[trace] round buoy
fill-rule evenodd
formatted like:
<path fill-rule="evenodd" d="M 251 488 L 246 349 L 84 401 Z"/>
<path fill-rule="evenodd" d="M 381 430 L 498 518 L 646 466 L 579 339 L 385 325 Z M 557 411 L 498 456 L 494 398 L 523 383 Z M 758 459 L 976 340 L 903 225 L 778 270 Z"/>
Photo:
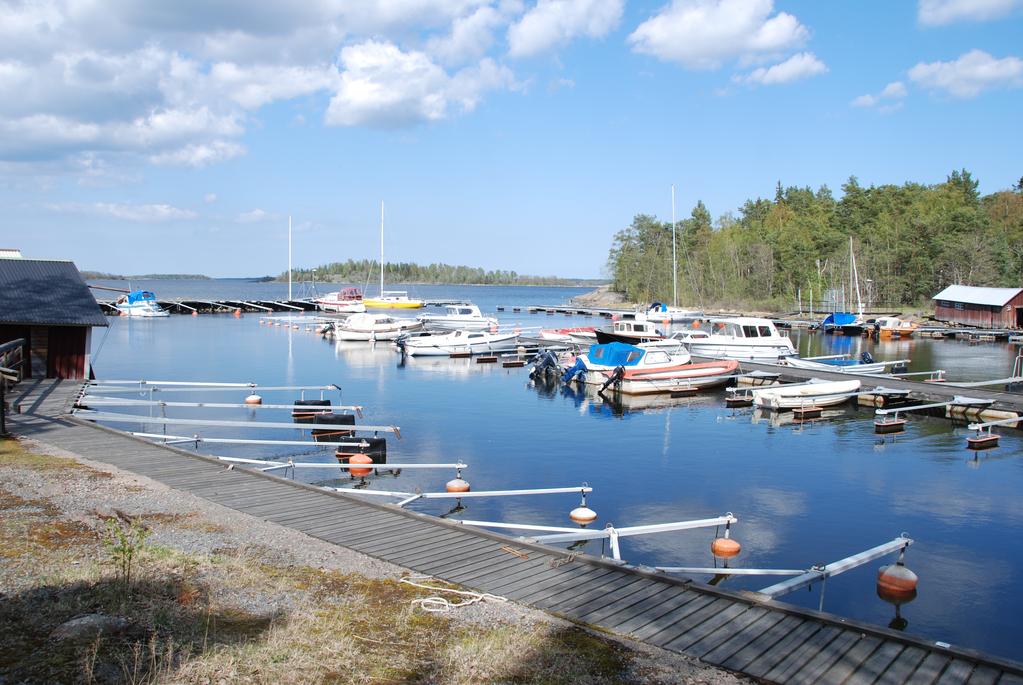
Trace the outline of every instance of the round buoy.
<path fill-rule="evenodd" d="M 198 316 L 198 314 L 197 310 L 193 310 L 191 313 L 191 316 Z"/>
<path fill-rule="evenodd" d="M 737 556 L 741 550 L 741 544 L 731 538 L 723 537 L 713 539 L 711 546 L 712 553 L 715 557 L 724 558 L 729 558 Z"/>
<path fill-rule="evenodd" d="M 462 493 L 471 491 L 469 483 L 460 477 L 457 477 L 447 482 L 445 486 L 446 491 L 450 493 Z"/>
<path fill-rule="evenodd" d="M 593 522 L 597 517 L 597 513 L 584 504 L 570 511 L 569 518 L 576 523 L 582 525 L 586 525 Z"/>
<path fill-rule="evenodd" d="M 245 404 L 254 405 L 258 405 L 262 403 L 262 398 L 257 394 L 253 393 L 248 396 L 244 399 Z"/>
<path fill-rule="evenodd" d="M 350 455 L 348 462 L 350 464 L 374 464 L 373 459 L 369 455 L 358 453 Z M 372 473 L 372 468 L 353 468 L 348 470 L 353 477 L 364 477 Z"/>
<path fill-rule="evenodd" d="M 240 318 L 242 314 L 240 308 L 236 308 L 233 313 L 234 318 Z"/>
<path fill-rule="evenodd" d="M 878 594 L 882 592 L 890 595 L 899 596 L 911 593 L 915 594 L 918 581 L 917 575 L 902 564 L 897 563 L 890 565 L 883 566 L 878 570 L 877 583 Z"/>

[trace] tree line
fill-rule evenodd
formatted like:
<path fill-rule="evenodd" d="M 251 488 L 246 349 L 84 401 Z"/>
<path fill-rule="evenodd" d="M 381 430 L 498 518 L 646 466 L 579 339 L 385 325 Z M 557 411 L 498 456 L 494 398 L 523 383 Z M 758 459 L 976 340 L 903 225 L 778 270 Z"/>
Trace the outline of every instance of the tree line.
<path fill-rule="evenodd" d="M 881 308 L 923 304 L 948 284 L 1023 287 L 1023 178 L 1011 189 L 980 196 L 977 182 L 966 169 L 953 171 L 942 184 L 926 185 L 915 183 L 862 187 L 853 175 L 842 187 L 842 197 L 837 201 L 828 187 L 783 187 L 779 182 L 773 199 L 746 200 L 736 215 L 728 212 L 714 221 L 702 201 L 675 228 L 679 305 L 753 307 L 786 310 L 800 299 L 806 309 L 812 290 L 818 309 L 825 293 L 835 302 L 854 302 L 849 253 L 851 236 L 863 304 Z M 607 266 L 613 289 L 634 302 L 673 301 L 672 224 L 641 214 L 614 236 Z"/>
<path fill-rule="evenodd" d="M 514 271 L 490 270 L 474 267 L 436 263 L 421 265 L 413 263 L 399 262 L 385 264 L 385 282 L 398 283 L 498 285 L 587 285 L 606 282 L 600 279 L 568 279 L 550 276 L 521 275 Z M 364 259 L 358 260 L 350 259 L 344 262 L 335 262 L 308 269 L 293 269 L 293 279 L 312 281 L 327 281 L 339 283 L 373 283 L 379 278 L 380 261 Z M 287 278 L 286 273 L 277 278 Z"/>

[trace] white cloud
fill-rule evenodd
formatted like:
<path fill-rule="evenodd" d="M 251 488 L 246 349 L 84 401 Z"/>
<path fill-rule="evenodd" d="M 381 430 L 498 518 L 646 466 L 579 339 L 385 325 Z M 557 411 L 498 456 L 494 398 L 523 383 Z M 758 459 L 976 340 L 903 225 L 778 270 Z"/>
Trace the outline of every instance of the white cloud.
<path fill-rule="evenodd" d="M 809 37 L 809 30 L 792 15 L 784 12 L 774 14 L 773 0 L 672 0 L 671 4 L 640 25 L 627 39 L 635 52 L 651 55 L 661 60 L 676 62 L 689 69 L 713 69 L 732 59 L 749 62 L 767 58 L 802 46 Z"/>
<path fill-rule="evenodd" d="M 264 222 L 272 219 L 272 216 L 267 212 L 259 208 L 257 208 L 250 211 L 239 214 L 236 218 L 237 223 L 247 224 Z"/>
<path fill-rule="evenodd" d="M 405 52 L 393 44 L 371 41 L 342 49 L 340 60 L 340 86 L 329 104 L 325 119 L 327 124 L 343 126 L 366 125 L 380 127 L 402 126 L 424 121 L 436 121 L 449 116 L 455 104 L 460 105 L 461 111 L 471 111 L 485 92 L 495 89 L 516 87 L 512 72 L 488 59 L 483 60 L 476 66 L 464 69 L 450 76 L 424 53 L 415 51 Z"/>
<path fill-rule="evenodd" d="M 1015 88 L 1023 86 L 1023 60 L 1013 56 L 998 59 L 981 50 L 973 50 L 950 62 L 917 63 L 909 72 L 910 79 L 919 86 L 933 90 L 944 91 L 956 98 L 972 98 L 987 90 L 998 88 Z"/>
<path fill-rule="evenodd" d="M 50 209 L 63 212 L 85 214 L 136 222 L 152 223 L 179 220 L 188 220 L 196 218 L 198 214 L 191 210 L 178 208 L 168 204 L 147 204 L 107 203 L 98 202 L 89 204 L 75 203 L 69 203 L 50 205 Z"/>
<path fill-rule="evenodd" d="M 605 36 L 619 24 L 622 15 L 624 0 L 540 0 L 518 21 L 509 27 L 508 34 L 509 54 L 514 57 L 529 57 L 557 48 L 577 37 L 599 38 Z"/>
<path fill-rule="evenodd" d="M 210 192 L 205 194 L 203 199 L 206 204 L 211 204 L 216 202 L 218 198 L 217 193 Z"/>
<path fill-rule="evenodd" d="M 799 53 L 780 63 L 769 67 L 761 67 L 744 76 L 737 76 L 732 79 L 737 82 L 765 85 L 779 85 L 829 72 L 827 66 L 813 54 L 808 52 Z"/>
<path fill-rule="evenodd" d="M 862 95 L 855 98 L 850 102 L 851 106 L 857 107 L 870 108 L 880 105 L 880 111 L 887 112 L 895 111 L 901 107 L 901 102 L 892 102 L 898 101 L 906 97 L 907 90 L 904 84 L 900 80 L 887 84 L 883 90 L 877 95 L 869 94 Z"/>
<path fill-rule="evenodd" d="M 1023 0 L 918 0 L 918 20 L 922 25 L 931 26 L 947 25 L 959 21 L 972 21 L 977 22 L 997 19 L 1023 7 Z"/>
<path fill-rule="evenodd" d="M 494 41 L 494 31 L 506 20 L 495 7 L 486 6 L 479 8 L 469 16 L 457 18 L 453 23 L 450 31 L 446 36 L 432 38 L 428 43 L 428 52 L 447 64 L 457 64 L 482 58 L 491 47 Z"/>
<path fill-rule="evenodd" d="M 184 166 L 198 168 L 235 158 L 245 153 L 245 146 L 229 141 L 213 141 L 208 143 L 201 143 L 189 144 L 181 148 L 160 153 L 150 157 L 150 161 L 157 165 L 176 166 Z"/>

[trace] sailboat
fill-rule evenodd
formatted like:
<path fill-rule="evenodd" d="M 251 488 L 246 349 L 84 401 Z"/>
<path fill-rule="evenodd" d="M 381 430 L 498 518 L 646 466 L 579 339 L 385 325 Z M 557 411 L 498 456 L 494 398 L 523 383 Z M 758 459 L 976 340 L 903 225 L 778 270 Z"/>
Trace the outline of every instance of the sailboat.
<path fill-rule="evenodd" d="M 384 203 L 381 201 L 380 248 L 380 287 L 379 296 L 375 298 L 364 298 L 363 303 L 367 308 L 420 308 L 424 305 L 422 300 L 409 298 L 407 291 L 400 291 L 394 290 L 390 291 L 384 290 L 384 271 L 385 267 L 384 254 Z"/>
<path fill-rule="evenodd" d="M 858 336 L 863 333 L 864 327 L 863 309 L 858 280 L 858 276 L 853 249 L 853 240 L 851 235 L 849 239 L 850 247 L 850 256 L 851 276 L 855 291 L 857 303 L 857 315 L 849 312 L 834 312 L 830 314 L 822 321 L 821 326 L 826 333 L 840 333 L 845 335 Z"/>

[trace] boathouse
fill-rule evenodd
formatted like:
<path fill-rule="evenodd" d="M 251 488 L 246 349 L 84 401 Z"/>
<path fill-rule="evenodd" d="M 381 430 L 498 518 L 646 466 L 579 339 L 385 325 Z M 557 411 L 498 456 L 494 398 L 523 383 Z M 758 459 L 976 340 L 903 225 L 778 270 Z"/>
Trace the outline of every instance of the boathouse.
<path fill-rule="evenodd" d="M 0 343 L 24 338 L 23 361 L 20 370 L 23 378 L 51 378 L 82 379 L 90 376 L 91 368 L 90 352 L 92 327 L 108 325 L 107 320 L 74 263 L 70 261 L 26 259 L 17 250 L 3 249 L 0 253 Z"/>
<path fill-rule="evenodd" d="M 987 328 L 1023 328 L 1023 288 L 1002 288 L 950 285 L 932 298 L 935 302 L 935 318 L 945 322 Z"/>

